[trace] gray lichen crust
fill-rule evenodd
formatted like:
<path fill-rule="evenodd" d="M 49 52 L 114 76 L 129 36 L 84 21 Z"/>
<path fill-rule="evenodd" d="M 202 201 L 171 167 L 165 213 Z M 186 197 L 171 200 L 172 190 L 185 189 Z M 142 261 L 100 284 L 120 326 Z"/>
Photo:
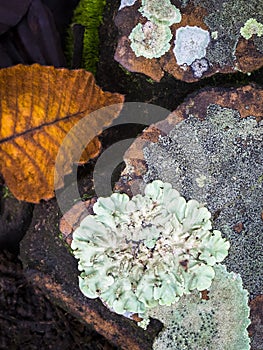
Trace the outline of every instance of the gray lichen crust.
<path fill-rule="evenodd" d="M 247 328 L 250 322 L 249 319 L 248 294 L 243 288 L 240 276 L 233 273 L 228 273 L 223 265 L 216 265 L 215 270 L 216 274 L 208 294 L 209 300 L 202 300 L 198 292 L 196 292 L 181 298 L 176 304 L 170 307 L 157 307 L 149 311 L 150 316 L 158 319 L 164 323 L 164 330 L 157 337 L 153 346 L 153 350 L 202 350 L 206 349 L 213 350 L 246 350 L 250 349 Z"/>
<path fill-rule="evenodd" d="M 263 292 L 263 260 L 262 251 L 263 241 L 261 212 L 262 214 L 263 193 L 262 189 L 263 175 L 263 123 L 258 123 L 254 117 L 241 119 L 238 111 L 211 104 L 207 109 L 207 118 L 203 120 L 190 116 L 182 122 L 176 125 L 169 135 L 160 137 L 158 144 L 152 144 L 144 149 L 144 154 L 148 169 L 144 178 L 146 182 L 158 179 L 169 182 L 186 198 L 193 198 L 206 205 L 213 215 L 213 225 L 218 229 L 229 239 L 231 244 L 230 253 L 226 260 L 226 264 L 229 269 L 241 274 L 245 286 L 253 297 Z"/>
<path fill-rule="evenodd" d="M 204 21 L 212 33 L 213 32 L 217 32 L 217 39 L 210 42 L 207 49 L 206 59 L 212 64 L 220 64 L 221 68 L 227 65 L 233 65 L 236 59 L 235 54 L 237 44 L 241 35 L 240 30 L 250 18 L 255 18 L 258 22 L 263 23 L 263 5 L 262 1 L 254 0 L 246 1 L 248 0 L 229 0 L 225 1 L 211 0 L 194 0 L 195 4 L 203 7 L 209 12 Z M 260 37 L 255 43 L 258 50 L 262 49 L 263 37 Z"/>
<path fill-rule="evenodd" d="M 214 276 L 214 266 L 216 262 L 220 262 L 226 257 L 229 247 L 229 242 L 222 238 L 220 231 L 211 231 L 210 213 L 207 209 L 194 200 L 185 201 L 171 185 L 157 180 L 146 186 L 144 196 L 138 194 L 131 199 L 125 194 L 114 193 L 109 198 L 99 198 L 94 207 L 95 215 L 89 215 L 81 223 L 79 228 L 74 231 L 72 245 L 75 257 L 79 259 L 79 269 L 81 273 L 79 280 L 80 290 L 89 298 L 99 298 L 111 309 L 117 313 L 122 314 L 128 312 L 144 314 L 147 309 L 160 305 L 170 305 L 177 301 L 179 297 L 194 290 L 203 290 L 209 287 Z"/>

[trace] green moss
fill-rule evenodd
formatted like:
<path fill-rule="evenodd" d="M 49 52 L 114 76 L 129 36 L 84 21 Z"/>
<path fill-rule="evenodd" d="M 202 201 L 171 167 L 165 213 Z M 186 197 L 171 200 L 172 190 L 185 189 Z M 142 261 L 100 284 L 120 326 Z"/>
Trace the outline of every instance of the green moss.
<path fill-rule="evenodd" d="M 104 0 L 80 0 L 80 2 L 76 9 L 75 9 L 72 21 L 73 24 L 80 24 L 85 27 L 83 43 L 83 52 L 81 68 L 83 68 L 95 74 L 96 70 L 96 66 L 98 62 L 99 58 L 99 36 L 98 29 L 103 20 L 103 12 L 106 1 Z M 68 49 L 72 54 L 73 48 L 73 41 L 72 34 L 69 34 L 68 45 Z"/>

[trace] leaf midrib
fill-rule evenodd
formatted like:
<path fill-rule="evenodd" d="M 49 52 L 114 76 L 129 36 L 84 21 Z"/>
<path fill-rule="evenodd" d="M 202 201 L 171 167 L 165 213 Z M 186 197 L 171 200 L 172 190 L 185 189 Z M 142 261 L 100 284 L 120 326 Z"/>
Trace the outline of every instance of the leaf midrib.
<path fill-rule="evenodd" d="M 0 139 L 0 145 L 6 142 L 8 142 L 16 138 L 23 136 L 27 135 L 25 134 L 33 133 L 47 126 L 53 125 L 59 122 L 62 122 L 72 118 L 78 117 L 83 113 L 86 111 L 79 111 L 73 114 L 67 115 L 66 116 L 61 118 L 62 119 L 58 119 L 45 123 L 44 123 L 36 127 L 29 129 L 17 134 L 14 134 L 8 137 Z"/>

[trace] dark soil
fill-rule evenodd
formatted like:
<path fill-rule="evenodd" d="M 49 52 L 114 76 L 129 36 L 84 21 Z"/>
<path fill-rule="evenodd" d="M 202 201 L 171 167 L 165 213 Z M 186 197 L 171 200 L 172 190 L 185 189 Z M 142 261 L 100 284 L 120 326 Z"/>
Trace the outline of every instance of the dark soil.
<path fill-rule="evenodd" d="M 24 274 L 20 261 L 13 255 L 7 252 L 2 252 L 0 258 L 0 349 L 6 349 L 10 350 L 21 349 L 51 349 L 55 350 L 60 349 L 110 350 L 116 349 L 109 345 L 107 341 L 90 328 L 82 324 L 73 317 L 61 309 L 53 304 L 45 297 L 41 291 L 31 285 Z"/>

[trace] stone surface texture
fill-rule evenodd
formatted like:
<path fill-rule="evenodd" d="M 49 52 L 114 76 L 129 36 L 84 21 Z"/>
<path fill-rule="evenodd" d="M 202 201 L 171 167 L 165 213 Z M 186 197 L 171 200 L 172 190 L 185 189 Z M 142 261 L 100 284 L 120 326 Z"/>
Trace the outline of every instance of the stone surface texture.
<path fill-rule="evenodd" d="M 263 282 L 262 277 L 263 261 L 261 250 L 263 244 L 262 227 L 262 219 L 263 199 L 262 195 L 263 153 L 263 128 L 262 121 L 263 109 L 258 102 L 262 100 L 263 90 L 252 86 L 246 86 L 238 89 L 206 89 L 189 98 L 163 121 L 151 126 L 137 139 L 126 153 L 125 158 L 126 167 L 117 188 L 133 195 L 142 190 L 147 182 L 157 179 L 169 182 L 187 199 L 195 199 L 207 206 L 212 214 L 213 227 L 221 231 L 223 235 L 230 240 L 230 252 L 225 262 L 229 270 L 240 274 L 243 280 L 244 286 L 249 291 L 251 299 L 262 293 Z"/>
<path fill-rule="evenodd" d="M 142 55 L 138 57 L 132 49 L 130 35 L 133 29 L 138 23 L 145 24 L 149 18 L 145 18 L 143 7 L 144 1 L 138 0 L 131 5 L 122 7 L 115 16 L 115 23 L 118 29 L 119 37 L 114 59 L 129 71 L 142 73 L 159 82 L 166 72 L 178 79 L 188 82 L 198 81 L 202 78 L 211 76 L 217 73 L 231 73 L 239 71 L 246 73 L 251 72 L 263 66 L 263 37 L 260 32 L 253 34 L 249 39 L 245 39 L 240 32 L 250 18 L 254 18 L 259 24 L 263 24 L 263 2 L 255 0 L 250 1 L 242 0 L 211 0 L 192 0 L 182 1 L 171 0 L 171 4 L 181 12 L 181 22 L 169 25 L 172 35 L 169 48 L 161 57 L 147 58 Z M 200 30 L 208 34 L 205 42 L 199 38 L 195 43 L 194 37 L 198 37 Z M 178 53 L 178 47 L 187 48 L 188 54 Z M 187 35 L 186 31 L 191 32 L 196 31 L 195 36 Z M 181 31 L 186 32 L 185 36 L 181 35 Z"/>

